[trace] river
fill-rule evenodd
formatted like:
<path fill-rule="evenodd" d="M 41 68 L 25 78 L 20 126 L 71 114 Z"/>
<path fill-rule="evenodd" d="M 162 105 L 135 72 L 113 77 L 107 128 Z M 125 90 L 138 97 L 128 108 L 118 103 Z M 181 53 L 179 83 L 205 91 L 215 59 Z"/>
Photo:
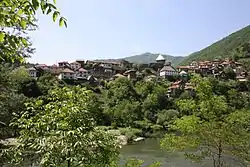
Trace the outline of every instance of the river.
<path fill-rule="evenodd" d="M 176 153 L 172 154 L 165 152 L 164 151 L 160 149 L 160 139 L 156 139 L 152 138 L 153 139 L 147 139 L 143 141 L 141 141 L 135 144 L 126 145 L 122 147 L 121 152 L 121 164 L 123 164 L 129 159 L 134 158 L 139 159 L 144 161 L 144 163 L 142 167 L 146 167 L 156 161 L 161 163 L 161 167 L 210 167 L 213 165 L 205 164 L 201 165 L 201 164 L 192 163 L 191 161 L 185 159 L 183 153 Z M 28 167 L 32 166 L 30 161 L 29 161 L 23 166 Z M 241 167 L 232 162 L 230 167 Z"/>
<path fill-rule="evenodd" d="M 197 164 L 185 159 L 183 153 L 176 153 L 172 154 L 165 152 L 164 151 L 160 149 L 160 139 L 146 139 L 146 140 L 139 142 L 135 144 L 123 146 L 121 150 L 121 160 L 123 164 L 127 160 L 131 158 L 135 158 L 140 159 L 144 161 L 143 167 L 145 167 L 152 163 L 156 161 L 160 162 L 162 167 L 209 167 L 213 166 L 207 162 L 206 164 Z M 230 162 L 231 166 L 229 167 L 239 167 L 239 165 L 234 164 L 236 163 Z"/>

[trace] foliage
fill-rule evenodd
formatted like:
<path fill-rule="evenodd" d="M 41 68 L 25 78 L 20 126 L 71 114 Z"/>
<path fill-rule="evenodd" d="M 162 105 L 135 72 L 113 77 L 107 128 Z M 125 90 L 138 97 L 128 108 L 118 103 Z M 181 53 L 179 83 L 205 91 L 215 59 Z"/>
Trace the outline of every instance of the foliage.
<path fill-rule="evenodd" d="M 134 128 L 119 128 L 119 132 L 120 131 L 122 135 L 124 135 L 130 140 L 136 138 L 137 136 L 141 136 L 142 132 L 142 130 Z"/>
<path fill-rule="evenodd" d="M 231 67 L 226 67 L 226 69 L 225 67 L 223 71 L 225 75 L 225 78 L 223 79 L 228 79 L 226 80 L 230 79 L 234 80 L 236 78 L 236 74 Z"/>
<path fill-rule="evenodd" d="M 193 61 L 206 60 L 212 60 L 216 58 L 225 58 L 229 55 L 237 48 L 244 45 L 250 41 L 250 26 L 248 26 L 236 32 L 235 32 L 219 41 L 206 48 L 205 48 L 200 51 L 194 53 L 190 55 L 180 63 L 183 64 L 189 64 Z"/>
<path fill-rule="evenodd" d="M 141 160 L 135 159 L 131 159 L 129 160 L 128 160 L 124 166 L 125 167 L 139 167 L 143 166 L 143 161 Z M 160 167 L 161 164 L 158 162 L 156 162 L 152 164 L 146 167 Z"/>
<path fill-rule="evenodd" d="M 14 135 L 15 131 L 15 128 L 10 128 L 9 125 L 10 121 L 13 117 L 13 114 L 20 114 L 24 107 L 24 103 L 27 99 L 26 98 L 23 94 L 18 94 L 17 87 L 18 87 L 16 78 L 11 75 L 13 68 L 12 66 L 5 64 L 0 64 L 0 72 L 1 70 L 0 77 L 0 122 L 4 123 L 5 125 L 2 129 L 1 127 L 0 133 L 1 139 L 3 139 Z"/>
<path fill-rule="evenodd" d="M 26 155 L 29 151 L 39 158 L 37 160 L 41 166 L 59 166 L 68 164 L 68 166 L 104 166 L 117 159 L 118 153 L 118 148 L 113 136 L 109 135 L 107 132 L 95 127 L 96 123 L 93 116 L 93 111 L 94 107 L 92 103 L 90 103 L 93 95 L 91 91 L 78 87 L 64 88 L 58 88 L 51 91 L 48 96 L 49 102 L 46 103 L 42 100 L 35 100 L 32 102 L 26 104 L 26 111 L 23 112 L 21 117 L 16 120 L 13 124 L 20 129 L 20 135 L 18 139 L 18 143 L 12 150 L 15 156 L 20 155 Z M 17 157 L 11 160 L 18 160 Z"/>
<path fill-rule="evenodd" d="M 0 3 L 0 25 L 2 29 L 0 31 L 0 62 L 14 62 L 23 61 L 23 58 L 29 56 L 34 50 L 30 48 L 31 44 L 26 34 L 29 31 L 36 28 L 36 22 L 35 15 L 40 8 L 43 14 L 47 15 L 52 14 L 53 18 L 53 21 L 56 21 L 60 13 L 55 5 L 55 0 L 52 2 L 45 0 L 2 0 Z M 59 26 L 66 25 L 66 20 L 63 16 L 59 20 Z"/>
<path fill-rule="evenodd" d="M 167 110 L 162 110 L 162 111 L 158 113 L 157 118 L 157 124 L 161 125 L 166 128 L 170 125 L 178 118 L 179 112 L 175 110 L 171 109 Z"/>
<path fill-rule="evenodd" d="M 202 159 L 209 158 L 213 163 L 213 167 L 223 167 L 226 163 L 223 157 L 229 156 L 233 154 L 235 159 L 241 163 L 245 164 L 249 164 L 249 156 L 245 155 L 249 153 L 249 134 L 247 126 L 250 122 L 249 121 L 250 111 L 233 111 L 228 105 L 225 97 L 213 94 L 211 82 L 206 78 L 195 77 L 192 84 L 196 85 L 197 98 L 193 100 L 187 100 L 191 103 L 182 100 L 176 103 L 181 110 L 185 110 L 192 102 L 193 106 L 188 108 L 193 111 L 175 121 L 171 128 L 179 135 L 172 133 L 167 134 L 161 143 L 162 147 L 170 151 L 174 151 L 179 150 L 184 151 L 187 158 L 200 162 Z M 240 127 L 239 131 L 235 130 Z"/>

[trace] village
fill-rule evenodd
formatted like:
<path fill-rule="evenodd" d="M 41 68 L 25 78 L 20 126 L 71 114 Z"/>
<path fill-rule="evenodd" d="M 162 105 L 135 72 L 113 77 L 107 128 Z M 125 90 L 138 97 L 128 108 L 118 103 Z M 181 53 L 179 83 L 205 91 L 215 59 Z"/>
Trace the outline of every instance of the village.
<path fill-rule="evenodd" d="M 142 77 L 150 79 L 151 78 L 157 78 L 157 77 L 171 81 L 172 83 L 168 90 L 169 94 L 175 94 L 180 89 L 190 91 L 192 92 L 193 86 L 189 83 L 187 78 L 191 75 L 196 73 L 202 76 L 212 76 L 216 78 L 225 78 L 225 73 L 224 69 L 228 68 L 232 69 L 235 75 L 234 79 L 240 82 L 247 82 L 247 76 L 250 75 L 250 72 L 245 71 L 241 63 L 231 60 L 233 59 L 227 58 L 222 60 L 218 59 L 214 59 L 213 61 L 193 61 L 190 65 L 186 66 L 181 66 L 173 67 L 170 62 L 165 59 L 162 55 L 158 55 L 155 61 L 148 64 L 133 64 L 123 59 L 119 60 L 97 60 L 93 61 L 87 60 L 77 60 L 70 63 L 66 61 L 60 62 L 56 65 L 49 66 L 45 64 L 38 64 L 34 65 L 28 69 L 30 76 L 36 79 L 40 76 L 42 72 L 50 73 L 56 76 L 59 80 L 76 81 L 94 83 L 98 84 L 99 80 L 104 80 L 108 81 L 113 80 L 119 77 L 126 77 L 131 80 L 135 80 Z M 147 72 L 145 77 L 145 71 Z"/>

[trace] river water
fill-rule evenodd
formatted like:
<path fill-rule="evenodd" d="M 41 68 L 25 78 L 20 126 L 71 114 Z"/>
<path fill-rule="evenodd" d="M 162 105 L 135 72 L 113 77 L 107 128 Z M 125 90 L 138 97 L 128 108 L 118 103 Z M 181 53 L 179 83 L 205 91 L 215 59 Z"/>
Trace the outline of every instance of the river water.
<path fill-rule="evenodd" d="M 197 164 L 185 159 L 183 153 L 177 153 L 171 154 L 164 151 L 160 149 L 160 139 L 155 139 L 151 138 L 153 139 L 147 139 L 143 141 L 141 141 L 135 144 L 126 145 L 122 147 L 121 152 L 121 164 L 123 164 L 129 159 L 139 159 L 144 161 L 144 163 L 142 167 L 146 167 L 156 161 L 161 163 L 161 167 L 210 167 L 213 165 L 207 163 L 202 165 L 203 164 Z M 31 162 L 27 162 L 24 166 L 29 167 L 33 166 Z M 230 167 L 241 167 L 232 162 Z"/>
<path fill-rule="evenodd" d="M 152 163 L 156 161 L 160 162 L 162 167 L 209 167 L 213 166 L 211 164 L 207 162 L 203 164 L 192 163 L 190 160 L 186 160 L 183 154 L 184 153 L 177 153 L 171 154 L 164 151 L 160 149 L 160 139 L 146 139 L 146 140 L 139 142 L 135 144 L 123 146 L 121 150 L 121 163 L 123 163 L 127 160 L 133 158 L 140 159 L 144 161 L 143 167 L 145 167 Z M 231 167 L 238 167 L 240 166 L 234 163 L 236 162 L 232 162 L 230 163 Z"/>

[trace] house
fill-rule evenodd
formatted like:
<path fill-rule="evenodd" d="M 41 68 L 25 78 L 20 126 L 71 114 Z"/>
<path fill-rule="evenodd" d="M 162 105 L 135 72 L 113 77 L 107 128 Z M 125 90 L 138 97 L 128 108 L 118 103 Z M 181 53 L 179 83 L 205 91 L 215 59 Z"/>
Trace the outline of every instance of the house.
<path fill-rule="evenodd" d="M 60 80 L 68 79 L 71 80 L 75 79 L 75 72 L 72 70 L 68 68 L 64 68 L 66 69 L 63 69 L 60 73 L 58 77 Z"/>
<path fill-rule="evenodd" d="M 44 71 L 48 70 L 49 68 L 50 67 L 45 64 L 36 64 L 35 67 L 37 70 L 40 69 Z"/>
<path fill-rule="evenodd" d="M 87 79 L 90 74 L 89 71 L 83 68 L 80 68 L 76 70 L 75 73 L 75 78 L 78 79 Z"/>
<path fill-rule="evenodd" d="M 30 68 L 28 68 L 29 75 L 34 78 L 37 78 L 39 76 L 39 72 L 36 68 L 32 67 Z"/>
<path fill-rule="evenodd" d="M 178 66 L 176 67 L 177 71 L 181 72 L 182 71 L 188 72 L 191 67 L 189 66 Z"/>
<path fill-rule="evenodd" d="M 80 68 L 81 67 L 81 63 L 80 63 L 76 61 L 71 63 L 70 64 L 71 69 L 75 70 Z"/>
<path fill-rule="evenodd" d="M 66 61 L 62 61 L 64 62 L 59 62 L 58 65 L 60 67 L 70 67 L 70 64 Z"/>
<path fill-rule="evenodd" d="M 128 79 L 136 79 L 136 70 L 127 70 L 129 71 L 125 71 L 123 75 L 126 76 L 127 76 Z"/>
<path fill-rule="evenodd" d="M 198 67 L 198 63 L 195 61 L 191 61 L 193 62 L 189 65 L 191 66 Z"/>
<path fill-rule="evenodd" d="M 100 79 L 110 79 L 114 74 L 112 68 L 108 67 L 104 67 L 99 64 L 96 64 L 92 70 L 92 72 L 91 72 L 94 77 Z"/>
<path fill-rule="evenodd" d="M 167 62 L 169 63 L 166 63 L 162 69 L 160 71 L 160 76 L 164 78 L 167 78 L 169 76 L 178 76 L 178 72 L 176 71 L 174 67 L 171 66 L 171 62 Z"/>
<path fill-rule="evenodd" d="M 183 81 L 180 80 L 180 81 L 173 82 L 169 88 L 168 87 L 168 92 L 169 96 L 176 96 L 180 91 L 181 90 L 183 89 Z"/>
<path fill-rule="evenodd" d="M 113 79 L 122 78 L 126 77 L 124 75 L 117 73 L 119 74 L 115 74 L 112 78 Z"/>
<path fill-rule="evenodd" d="M 246 82 L 247 80 L 248 79 L 244 76 L 236 76 L 236 80 L 240 82 Z"/>

